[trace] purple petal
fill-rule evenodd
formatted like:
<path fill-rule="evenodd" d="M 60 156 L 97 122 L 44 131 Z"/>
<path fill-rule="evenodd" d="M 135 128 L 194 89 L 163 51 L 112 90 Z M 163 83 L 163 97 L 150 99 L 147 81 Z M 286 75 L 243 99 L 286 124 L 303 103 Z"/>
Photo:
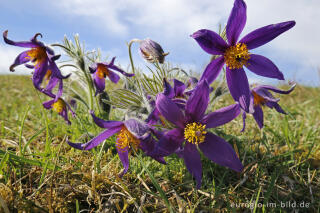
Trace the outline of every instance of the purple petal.
<path fill-rule="evenodd" d="M 56 95 L 55 101 L 57 101 L 60 96 L 61 98 L 63 91 L 63 80 L 61 79 L 59 79 L 59 86 L 58 91 Z"/>
<path fill-rule="evenodd" d="M 287 114 L 281 107 L 278 103 L 274 103 L 274 107 L 278 112 L 283 114 Z"/>
<path fill-rule="evenodd" d="M 71 73 L 65 76 L 62 75 L 60 70 L 54 61 L 49 60 L 49 68 L 52 72 L 52 75 L 60 79 L 66 79 L 70 77 Z"/>
<path fill-rule="evenodd" d="M 265 89 L 270 90 L 277 93 L 282 94 L 287 94 L 291 93 L 294 89 L 296 85 L 295 83 L 289 90 L 281 90 L 275 87 L 268 85 L 262 85 L 255 88 L 256 91 L 259 91 L 261 89 Z"/>
<path fill-rule="evenodd" d="M 150 130 L 156 138 L 156 139 L 160 140 L 159 139 L 164 136 L 164 132 L 158 130 L 153 127 L 150 127 Z"/>
<path fill-rule="evenodd" d="M 164 95 L 160 93 L 161 94 L 158 94 L 156 101 L 156 107 L 160 113 L 160 114 L 164 116 L 165 119 L 178 126 L 179 127 L 184 128 L 184 120 L 185 120 L 184 116 L 182 112 L 176 104 Z"/>
<path fill-rule="evenodd" d="M 200 155 L 195 145 L 192 144 L 188 142 L 185 143 L 184 149 L 182 153 L 183 158 L 186 166 L 188 170 L 196 180 L 197 184 L 197 188 L 198 190 L 201 186 L 202 174 L 202 165 Z"/>
<path fill-rule="evenodd" d="M 294 26 L 295 26 L 295 21 L 287 21 L 289 22 L 284 22 L 276 24 L 273 24 L 257 29 L 243 37 L 239 43 L 244 43 L 246 44 L 248 49 L 253 49 L 263 45 L 267 43 L 275 38 L 284 32 L 290 29 Z"/>
<path fill-rule="evenodd" d="M 246 113 L 244 110 L 242 113 L 243 125 L 243 127 L 241 131 L 239 132 L 244 132 L 246 125 Z"/>
<path fill-rule="evenodd" d="M 25 68 L 26 67 L 30 69 L 34 69 L 35 66 L 30 64 L 25 64 Z"/>
<path fill-rule="evenodd" d="M 84 145 L 83 146 L 85 150 L 89 150 L 97 146 L 102 142 L 113 135 L 117 133 L 121 130 L 121 126 L 116 127 L 112 128 L 111 128 L 104 131 L 100 134 Z"/>
<path fill-rule="evenodd" d="M 54 104 L 54 100 L 50 100 L 42 103 L 44 108 L 49 109 L 53 108 L 52 107 L 53 102 Z"/>
<path fill-rule="evenodd" d="M 186 85 L 182 82 L 176 79 L 173 80 L 174 84 L 174 89 L 175 97 L 181 97 L 185 96 L 183 94 L 186 88 Z"/>
<path fill-rule="evenodd" d="M 174 97 L 175 95 L 174 91 L 170 84 L 166 79 L 165 77 L 163 80 L 163 87 L 164 89 L 163 94 L 169 98 L 170 98 L 170 99 Z"/>
<path fill-rule="evenodd" d="M 3 32 L 3 36 L 5 43 L 8 43 L 6 44 L 22 47 L 27 47 L 32 48 L 37 47 L 40 45 L 36 43 L 31 41 L 26 41 L 16 42 L 11 40 L 7 38 L 8 32 L 8 30 L 7 30 Z"/>
<path fill-rule="evenodd" d="M 228 47 L 228 45 L 221 37 L 221 36 L 214 32 L 210 30 L 205 29 L 201 29 L 203 30 L 200 30 L 191 35 L 191 37 L 195 39 L 203 50 L 210 54 L 217 55 L 223 55 L 225 51 Z"/>
<path fill-rule="evenodd" d="M 131 77 L 135 75 L 131 73 L 128 73 L 119 68 L 118 66 L 112 65 L 108 64 L 110 65 L 107 65 L 108 69 L 112 69 L 118 72 L 119 72 L 124 75 L 128 77 Z"/>
<path fill-rule="evenodd" d="M 77 149 L 85 150 L 89 150 L 97 146 L 105 140 L 115 134 L 121 130 L 121 127 L 113 127 L 115 128 L 108 129 L 104 131 L 94 138 L 88 142 L 86 143 L 74 143 L 68 142 L 69 145 Z"/>
<path fill-rule="evenodd" d="M 153 152 L 152 151 L 152 156 L 163 157 L 170 155 L 176 151 L 182 144 L 183 140 L 184 142 L 184 137 L 183 130 L 179 129 L 172 129 L 164 134 L 156 145 Z"/>
<path fill-rule="evenodd" d="M 141 139 L 147 138 L 150 134 L 149 127 L 144 123 L 138 121 L 134 119 L 131 119 L 124 121 L 124 123 L 125 126 L 136 138 Z"/>
<path fill-rule="evenodd" d="M 40 45 L 38 46 L 44 46 L 46 50 L 47 54 L 52 55 L 53 55 L 55 56 L 53 56 L 53 60 L 57 60 L 62 56 L 60 55 L 54 55 L 54 54 L 55 54 L 53 49 L 49 48 L 51 47 L 46 46 L 41 42 L 37 41 Z"/>
<path fill-rule="evenodd" d="M 122 172 L 119 175 L 120 179 L 124 174 L 126 174 L 129 168 L 129 161 L 128 154 L 128 150 L 124 151 L 122 150 L 118 150 L 120 149 L 116 148 L 118 153 L 119 158 L 121 161 L 124 168 Z"/>
<path fill-rule="evenodd" d="M 51 92 L 55 86 L 56 86 L 60 79 L 57 78 L 52 76 L 49 81 L 45 89 L 46 91 Z M 61 82 L 62 84 L 62 81 Z"/>
<path fill-rule="evenodd" d="M 223 56 L 221 56 L 211 61 L 207 66 L 205 70 L 202 75 L 200 80 L 206 79 L 209 85 L 217 78 L 220 73 L 221 70 L 225 62 Z"/>
<path fill-rule="evenodd" d="M 61 116 L 62 116 L 68 125 L 71 125 L 71 123 L 69 119 L 68 118 L 68 111 L 66 107 L 62 110 L 62 112 L 58 114 Z"/>
<path fill-rule="evenodd" d="M 201 123 L 205 124 L 206 126 L 206 128 L 214 128 L 220 126 L 229 122 L 236 118 L 240 113 L 241 112 L 239 104 L 238 103 L 220 109 L 207 115 L 202 119 Z"/>
<path fill-rule="evenodd" d="M 262 97 L 265 100 L 273 102 L 278 102 L 280 99 L 275 98 L 267 89 L 262 88 L 258 86 L 258 87 L 253 88 L 252 90 L 252 94 L 256 93 L 257 95 Z"/>
<path fill-rule="evenodd" d="M 253 110 L 253 100 L 249 86 L 248 80 L 246 74 L 242 68 L 240 69 L 234 69 L 230 70 L 227 66 L 226 73 L 226 78 L 230 93 L 234 100 L 239 102 L 241 107 L 247 112 L 252 112 Z"/>
<path fill-rule="evenodd" d="M 284 77 L 282 73 L 272 61 L 265 57 L 260 55 L 252 54 L 251 54 L 247 64 L 246 67 L 251 71 L 258 75 L 271 78 L 275 78 L 280 80 L 284 80 Z"/>
<path fill-rule="evenodd" d="M 102 119 L 95 116 L 94 111 L 91 110 L 90 113 L 93 119 L 93 120 L 99 127 L 104 128 L 110 129 L 111 128 L 119 127 L 123 125 L 123 122 L 119 121 L 106 121 Z"/>
<path fill-rule="evenodd" d="M 199 144 L 200 149 L 207 158 L 220 165 L 223 166 L 227 167 L 234 170 L 238 172 L 242 172 L 243 166 L 237 155 L 230 144 L 223 139 L 211 133 L 207 133 L 206 138 L 204 142 Z"/>
<path fill-rule="evenodd" d="M 226 27 L 226 33 L 229 45 L 234 46 L 236 43 L 246 23 L 246 5 L 244 1 L 242 0 L 235 0 L 234 3 L 234 5 L 228 20 Z"/>
<path fill-rule="evenodd" d="M 47 84 L 46 88 L 41 91 L 43 93 L 50 97 L 54 98 L 54 102 L 58 101 L 58 99 L 62 96 L 63 90 L 63 80 L 61 79 L 59 79 L 53 76 L 51 76 L 51 77 L 48 84 Z M 58 82 L 59 84 L 59 86 L 58 91 L 56 95 L 52 93 L 53 88 L 55 87 Z"/>
<path fill-rule="evenodd" d="M 116 57 L 113 57 L 109 63 L 110 67 L 112 64 L 113 66 L 116 58 Z"/>
<path fill-rule="evenodd" d="M 105 78 L 100 78 L 97 73 L 97 72 L 93 74 L 94 83 L 96 87 L 96 93 L 95 95 L 99 94 L 97 93 L 102 93 L 104 91 L 105 87 Z"/>
<path fill-rule="evenodd" d="M 263 112 L 262 108 L 258 105 L 256 106 L 254 106 L 254 111 L 253 116 L 257 123 L 260 129 L 263 128 L 264 123 L 263 116 Z"/>
<path fill-rule="evenodd" d="M 281 107 L 277 102 L 269 101 L 267 101 L 266 104 L 269 108 L 273 109 L 273 108 L 277 110 L 278 112 L 283 114 L 287 114 Z"/>
<path fill-rule="evenodd" d="M 157 109 L 156 107 L 149 115 L 147 119 L 146 120 L 147 124 L 149 125 L 153 125 L 157 124 L 157 123 L 159 120 L 159 116 L 160 114 L 158 110 Z"/>
<path fill-rule="evenodd" d="M 161 157 L 153 156 L 154 146 L 155 148 L 156 143 L 155 139 L 150 135 L 145 139 L 140 141 L 140 147 L 141 149 L 146 155 L 151 157 L 160 163 L 165 164 L 167 164 L 163 158 L 164 157 Z"/>
<path fill-rule="evenodd" d="M 36 33 L 30 40 L 33 42 L 37 42 L 38 41 L 37 38 L 39 36 L 42 38 L 43 37 L 41 33 Z"/>
<path fill-rule="evenodd" d="M 74 116 L 75 118 L 76 114 L 72 109 L 71 106 L 67 103 L 66 102 L 66 106 L 71 113 L 73 118 Z"/>
<path fill-rule="evenodd" d="M 209 88 L 208 84 L 206 80 L 203 80 L 199 82 L 199 83 L 188 100 L 185 107 L 185 111 L 188 118 L 188 122 L 197 122 L 201 120 L 207 108 L 209 101 Z"/>
<path fill-rule="evenodd" d="M 114 83 L 117 83 L 118 82 L 120 78 L 119 75 L 118 75 L 112 71 L 110 69 L 108 72 L 108 75 L 107 75 L 110 80 Z"/>
<path fill-rule="evenodd" d="M 142 140 L 140 140 L 140 146 L 139 146 L 144 153 L 148 155 L 149 154 L 153 152 L 154 148 L 156 143 L 154 138 L 153 138 L 150 133 L 150 135 L 148 137 Z"/>
<path fill-rule="evenodd" d="M 29 62 L 30 60 L 27 53 L 30 51 L 25 51 L 21 53 L 16 57 L 16 58 L 14 62 L 10 67 L 11 68 L 9 68 L 11 72 L 13 72 L 15 67 L 22 64 Z"/>
<path fill-rule="evenodd" d="M 38 66 L 36 66 L 32 79 L 34 85 L 36 89 L 40 90 L 40 86 L 48 69 L 48 62 L 49 61 L 45 60 L 44 61 L 38 64 Z"/>

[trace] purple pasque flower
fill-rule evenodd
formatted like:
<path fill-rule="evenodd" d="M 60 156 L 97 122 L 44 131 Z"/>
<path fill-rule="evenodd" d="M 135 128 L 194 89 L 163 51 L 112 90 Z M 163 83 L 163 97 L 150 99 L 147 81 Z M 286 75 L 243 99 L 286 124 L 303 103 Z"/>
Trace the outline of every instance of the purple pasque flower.
<path fill-rule="evenodd" d="M 52 57 L 49 57 L 49 63 L 48 68 L 43 78 L 43 80 L 42 84 L 45 84 L 45 88 L 42 88 L 40 91 L 51 97 L 55 96 L 56 97 L 55 101 L 56 100 L 62 95 L 63 87 L 63 80 L 70 77 L 71 74 L 69 74 L 65 76 L 62 75 L 60 70 L 56 64 L 55 61 L 60 58 L 60 55 L 56 55 Z M 56 95 L 52 93 L 52 91 L 56 86 L 58 83 L 59 85 L 58 93 Z M 39 87 L 40 89 L 40 84 Z"/>
<path fill-rule="evenodd" d="M 52 68 L 51 65 L 53 60 L 56 60 L 54 55 L 54 51 L 50 48 L 46 46 L 41 42 L 37 40 L 37 36 L 43 36 L 39 33 L 35 34 L 29 41 L 24 41 L 16 42 L 11 40 L 7 38 L 8 31 L 4 31 L 3 36 L 5 43 L 16 46 L 30 48 L 32 49 L 24 51 L 17 56 L 14 62 L 10 67 L 10 71 L 14 72 L 14 68 L 19 65 L 25 64 L 27 68 L 34 69 L 32 80 L 34 85 L 36 89 L 41 90 L 40 86 L 42 82 L 46 75 L 48 75 L 48 70 L 52 69 L 51 72 L 51 74 L 56 77 L 61 79 L 68 78 L 61 75 L 60 71 Z M 32 61 L 33 65 L 26 64 Z M 53 58 L 52 60 L 49 58 Z"/>
<path fill-rule="evenodd" d="M 119 66 L 114 65 L 115 57 L 113 57 L 110 63 L 95 63 L 89 67 L 90 71 L 92 74 L 94 81 L 94 83 L 96 87 L 96 91 L 95 95 L 96 95 L 103 92 L 105 88 L 105 78 L 108 77 L 113 83 L 117 83 L 118 82 L 120 78 L 119 75 L 112 71 L 113 70 L 119 72 L 124 75 L 128 77 L 131 77 L 135 75 L 127 73 L 118 67 Z"/>
<path fill-rule="evenodd" d="M 210 90 L 207 82 L 204 78 L 197 86 L 186 102 L 184 113 L 172 100 L 163 94 L 159 94 L 156 101 L 156 106 L 163 117 L 177 127 L 168 131 L 161 137 L 154 150 L 154 155 L 161 157 L 163 156 L 167 156 L 179 150 L 182 157 L 189 172 L 195 177 L 197 184 L 197 188 L 201 187 L 202 171 L 200 156 L 197 146 L 207 158 L 220 165 L 228 167 L 238 172 L 244 169 L 238 157 L 230 144 L 223 139 L 210 132 L 205 129 L 217 127 L 229 122 L 235 118 L 240 114 L 240 107 L 238 103 L 220 109 L 212 113 L 205 114 L 209 101 L 209 96 Z"/>
<path fill-rule="evenodd" d="M 143 58 L 147 61 L 151 63 L 159 62 L 160 64 L 164 63 L 165 57 L 170 53 L 164 53 L 164 52 L 161 46 L 156 42 L 148 38 L 143 40 L 142 40 L 138 43 L 140 43 L 140 52 Z"/>
<path fill-rule="evenodd" d="M 162 157 L 154 157 L 151 152 L 153 151 L 155 143 L 154 139 L 150 133 L 148 126 L 134 119 L 130 119 L 123 122 L 121 121 L 106 121 L 95 116 L 93 111 L 90 111 L 94 121 L 99 127 L 106 129 L 93 139 L 86 143 L 74 143 L 68 142 L 69 145 L 77 149 L 84 150 L 89 150 L 97 146 L 105 140 L 117 133 L 116 146 L 117 151 L 120 159 L 123 165 L 124 169 L 120 176 L 120 177 L 124 175 L 128 170 L 129 166 L 129 159 L 128 157 L 130 149 L 135 149 L 135 150 L 139 148 L 147 155 L 154 158 L 156 160 L 161 163 L 166 164 L 166 163 Z"/>
<path fill-rule="evenodd" d="M 73 110 L 72 110 L 70 106 L 65 100 L 61 98 L 63 91 L 63 81 L 60 79 L 59 78 L 60 82 L 57 94 L 53 94 L 49 87 L 50 85 L 50 81 L 51 81 L 51 85 L 53 85 L 52 80 L 49 81 L 48 86 L 41 92 L 53 99 L 50 100 L 42 103 L 44 107 L 45 108 L 49 110 L 50 109 L 51 109 L 56 112 L 61 116 L 62 116 L 69 126 L 71 124 L 70 120 L 68 118 L 68 112 L 69 110 L 74 118 L 75 114 Z"/>
<path fill-rule="evenodd" d="M 284 80 L 284 76 L 273 62 L 262 55 L 252 54 L 248 51 L 265 44 L 272 40 L 295 25 L 295 21 L 291 21 L 274 24 L 269 25 L 255 30 L 245 36 L 239 42 L 238 39 L 246 23 L 246 3 L 242 0 L 235 0 L 234 5 L 227 23 L 226 30 L 227 42 L 216 33 L 210 30 L 204 29 L 198 31 L 191 35 L 198 43 L 203 50 L 212 55 L 220 55 L 219 57 L 209 63 L 202 75 L 201 79 L 206 79 L 210 85 L 216 78 L 220 72 L 224 64 L 226 64 L 226 77 L 228 86 L 231 94 L 234 100 L 239 102 L 243 109 L 247 112 L 252 112 L 252 100 L 248 80 L 246 74 L 243 69 L 245 65 L 249 70 L 258 75 L 266 77 Z"/>
<path fill-rule="evenodd" d="M 176 79 L 173 79 L 173 88 L 168 81 L 164 78 L 163 81 L 163 85 L 164 89 L 163 94 L 169 98 L 171 99 L 176 98 L 185 98 L 185 94 L 184 93 L 187 87 L 184 83 Z"/>
<path fill-rule="evenodd" d="M 174 86 L 172 87 L 168 81 L 164 78 L 163 81 L 163 94 L 170 99 L 172 99 L 179 107 L 184 108 L 185 103 L 186 103 L 185 99 L 187 94 L 186 95 L 185 91 L 187 87 L 184 83 L 176 79 L 173 79 Z M 155 100 L 151 101 L 150 100 L 150 104 L 153 109 L 151 113 L 149 115 L 146 121 L 149 125 L 154 125 L 158 123 L 159 120 L 163 126 L 164 124 L 164 119 L 155 105 Z"/>
<path fill-rule="evenodd" d="M 57 100 L 56 97 L 51 100 L 47 101 L 43 103 L 44 108 L 49 109 L 47 110 L 51 109 L 56 112 L 61 116 L 62 116 L 69 126 L 71 124 L 70 120 L 68 118 L 68 112 L 69 110 L 74 118 L 75 114 L 68 103 L 67 104 L 65 100 L 60 97 Z"/>
<path fill-rule="evenodd" d="M 258 86 L 252 89 L 251 92 L 253 96 L 254 102 L 254 113 L 252 113 L 253 116 L 255 120 L 259 127 L 259 128 L 263 128 L 264 124 L 263 113 L 262 106 L 267 106 L 267 107 L 272 109 L 276 109 L 279 113 L 286 114 L 286 112 L 282 109 L 278 103 L 280 99 L 275 97 L 268 91 L 272 91 L 281 94 L 287 94 L 291 93 L 294 89 L 296 85 L 295 84 L 288 90 L 281 90 L 275 87 L 267 85 L 264 85 Z M 246 112 L 243 112 L 243 129 L 240 131 L 244 131 L 245 127 Z"/>

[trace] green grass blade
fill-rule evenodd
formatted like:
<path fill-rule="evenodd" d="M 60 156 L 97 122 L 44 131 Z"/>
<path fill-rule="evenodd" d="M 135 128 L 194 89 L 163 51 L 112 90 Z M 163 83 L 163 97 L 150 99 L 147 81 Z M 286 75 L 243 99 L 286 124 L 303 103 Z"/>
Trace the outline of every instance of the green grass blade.
<path fill-rule="evenodd" d="M 25 121 L 25 120 L 30 108 L 30 107 L 28 104 L 27 110 L 26 110 L 22 120 L 21 123 L 19 136 L 19 140 L 18 145 L 19 143 L 19 151 L 21 156 L 22 154 L 22 134 Z"/>

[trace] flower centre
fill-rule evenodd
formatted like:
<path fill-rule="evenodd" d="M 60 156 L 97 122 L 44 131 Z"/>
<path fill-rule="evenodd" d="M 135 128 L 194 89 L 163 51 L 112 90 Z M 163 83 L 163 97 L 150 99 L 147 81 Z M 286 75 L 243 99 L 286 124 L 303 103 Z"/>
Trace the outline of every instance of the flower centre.
<path fill-rule="evenodd" d="M 184 130 L 184 136 L 187 141 L 193 144 L 199 144 L 203 142 L 204 142 L 205 136 L 207 132 L 205 130 L 206 125 L 203 125 L 199 123 L 193 122 L 194 123 L 187 124 Z"/>
<path fill-rule="evenodd" d="M 28 55 L 26 58 L 30 60 L 34 63 L 36 67 L 41 65 L 39 64 L 42 63 L 47 57 L 46 51 L 44 47 L 35 47 L 37 48 L 33 48 L 27 52 L 27 56 Z"/>
<path fill-rule="evenodd" d="M 250 58 L 250 54 L 248 51 L 246 44 L 242 43 L 239 43 L 234 46 L 229 47 L 226 51 L 224 55 L 224 58 L 227 65 L 229 69 L 239 69 L 243 67 L 243 65 L 247 65 L 248 64 L 247 62 Z"/>
<path fill-rule="evenodd" d="M 123 126 L 119 133 L 117 137 L 116 146 L 121 152 L 125 152 L 128 151 L 129 148 L 132 148 L 137 149 L 140 143 L 140 140 L 138 139 L 130 132 L 128 130 L 125 126 Z"/>
<path fill-rule="evenodd" d="M 263 97 L 257 94 L 256 92 L 252 91 L 253 96 L 254 100 L 254 104 L 255 106 L 258 105 L 264 105 L 266 101 Z"/>
<path fill-rule="evenodd" d="M 65 109 L 66 105 L 66 104 L 60 97 L 57 102 L 56 100 L 56 102 L 52 104 L 52 109 L 57 112 L 60 113 Z"/>
<path fill-rule="evenodd" d="M 102 79 L 106 77 L 107 76 L 109 76 L 109 71 L 107 67 L 103 65 L 100 65 L 99 63 L 97 70 L 97 74 L 98 78 Z"/>

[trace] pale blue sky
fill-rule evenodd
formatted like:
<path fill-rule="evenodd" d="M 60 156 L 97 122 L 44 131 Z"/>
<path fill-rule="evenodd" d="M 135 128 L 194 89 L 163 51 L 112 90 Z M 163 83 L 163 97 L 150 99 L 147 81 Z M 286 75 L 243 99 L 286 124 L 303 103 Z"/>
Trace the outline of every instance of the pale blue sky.
<path fill-rule="evenodd" d="M 198 72 L 202 72 L 210 58 L 189 35 L 198 30 L 204 28 L 217 31 L 219 23 L 225 24 L 233 4 L 233 0 L 204 0 L 200 1 L 184 0 L 156 0 L 152 1 L 144 0 L 129 1 L 121 0 L 64 0 L 48 1 L 32 0 L 28 1 L 10 0 L 0 0 L 0 31 L 9 30 L 9 38 L 16 40 L 27 40 L 37 32 L 41 32 L 44 36 L 42 40 L 48 44 L 61 41 L 64 35 L 71 36 L 77 32 L 80 36 L 81 40 L 85 41 L 88 49 L 95 49 L 100 48 L 106 54 L 117 57 L 123 67 L 127 67 L 129 62 L 126 43 L 133 38 L 145 38 L 149 37 L 161 44 L 164 50 L 170 52 L 167 60 L 187 70 L 192 69 Z M 268 44 L 252 51 L 270 58 L 284 74 L 286 79 L 314 86 L 319 85 L 320 81 L 317 69 L 320 65 L 318 59 L 320 55 L 320 30 L 317 22 L 320 18 L 318 11 L 320 7 L 320 0 L 247 0 L 247 24 L 242 36 L 258 27 L 289 20 L 296 20 L 297 24 L 293 29 L 285 33 Z M 6 45 L 0 41 L 0 73 L 9 72 L 7 67 L 12 63 L 17 53 L 22 52 L 21 48 Z M 253 74 L 249 74 L 250 81 L 258 80 L 262 83 L 270 83 L 268 79 Z M 144 67 L 145 63 L 137 53 L 134 57 L 137 65 Z M 25 73 L 26 68 L 22 67 L 16 73 Z M 134 46 L 133 52 L 138 53 L 138 47 Z"/>

